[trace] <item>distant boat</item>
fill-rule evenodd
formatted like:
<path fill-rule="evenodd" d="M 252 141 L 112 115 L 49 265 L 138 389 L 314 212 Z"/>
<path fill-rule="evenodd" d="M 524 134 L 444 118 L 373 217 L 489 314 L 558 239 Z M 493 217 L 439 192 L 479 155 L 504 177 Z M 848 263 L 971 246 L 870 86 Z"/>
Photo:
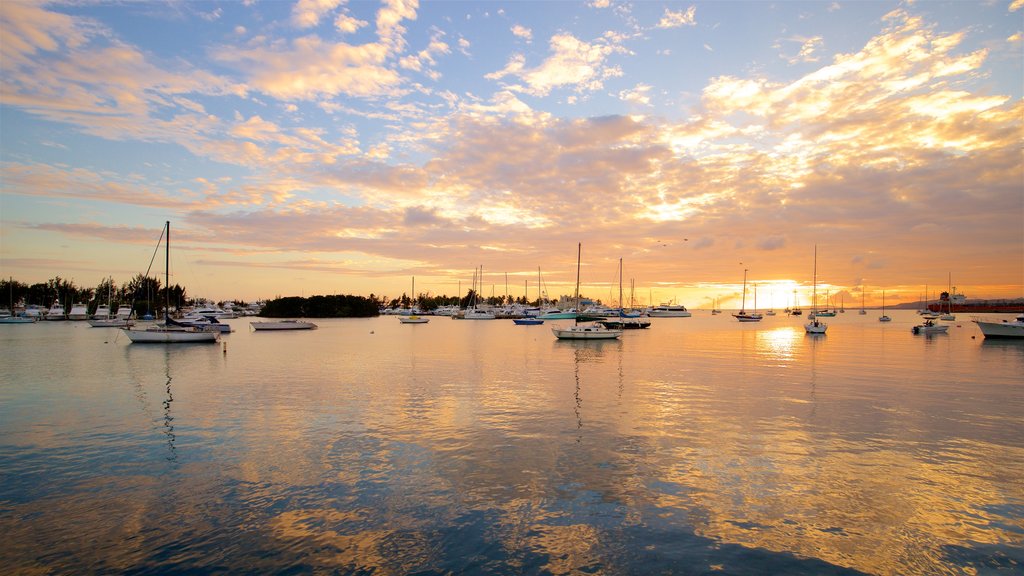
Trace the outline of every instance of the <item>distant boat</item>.
<path fill-rule="evenodd" d="M 59 321 L 66 320 L 65 310 L 58 300 L 54 302 L 54 303 L 47 311 L 44 319 L 50 321 Z"/>
<path fill-rule="evenodd" d="M 865 294 L 864 287 L 862 284 L 862 306 L 859 312 L 860 315 L 866 315 L 865 302 Z"/>
<path fill-rule="evenodd" d="M 88 308 L 86 304 L 80 303 L 74 303 L 68 313 L 67 320 L 78 321 L 88 320 Z"/>
<path fill-rule="evenodd" d="M 170 318 L 169 313 L 170 300 L 169 295 L 169 258 L 170 222 L 166 221 L 165 226 L 166 237 L 165 243 L 164 325 L 151 325 L 144 329 L 126 328 L 122 330 L 132 343 L 160 343 L 164 344 L 181 343 L 215 343 L 219 341 L 219 332 L 181 325 Z"/>
<path fill-rule="evenodd" d="M 400 323 L 405 324 L 415 324 L 428 323 L 429 319 L 414 313 L 410 313 L 412 314 L 399 316 Z M 415 297 L 415 278 L 413 275 L 412 280 L 412 287 L 410 303 L 410 312 L 417 311 Z"/>
<path fill-rule="evenodd" d="M 269 321 L 259 321 L 249 322 L 252 329 L 256 331 L 302 330 L 316 329 L 318 326 L 314 323 L 292 319 L 287 320 Z"/>
<path fill-rule="evenodd" d="M 521 318 L 513 319 L 514 324 L 519 325 L 542 325 L 544 322 L 544 320 L 534 317 L 527 317 L 525 318 Z"/>
<path fill-rule="evenodd" d="M 951 274 L 950 272 L 948 284 L 949 284 L 945 299 L 946 305 L 946 312 L 940 315 L 938 319 L 945 321 L 955 321 L 956 318 L 952 310 L 952 301 L 949 295 L 953 293 L 953 289 L 951 285 Z M 943 300 L 940 294 L 940 306 Z M 941 306 L 940 311 L 941 313 Z"/>
<path fill-rule="evenodd" d="M 26 315 L 20 316 L 11 314 L 15 311 L 13 296 L 13 278 L 9 279 L 10 305 L 10 309 L 6 315 L 0 316 L 0 324 L 25 324 L 34 323 L 37 319 Z"/>
<path fill-rule="evenodd" d="M 1024 339 L 1024 314 L 1020 314 L 1013 321 L 1005 320 L 1000 321 L 975 319 L 971 320 L 979 327 L 986 339 Z"/>
<path fill-rule="evenodd" d="M 669 302 L 654 307 L 649 310 L 648 315 L 651 317 L 691 317 L 692 313 L 688 311 L 684 305 Z"/>
<path fill-rule="evenodd" d="M 891 318 L 885 314 L 885 292 L 883 289 L 882 296 L 882 315 L 877 319 L 881 322 L 890 322 Z"/>
<path fill-rule="evenodd" d="M 805 325 L 805 330 L 807 334 L 825 334 L 829 325 L 818 320 L 818 313 L 816 307 L 816 246 L 815 244 L 814 253 L 813 284 L 812 299 L 812 314 L 809 316 L 810 322 Z"/>
<path fill-rule="evenodd" d="M 623 329 L 611 329 L 597 323 L 589 323 L 580 324 L 578 315 L 574 320 L 573 325 L 566 327 L 556 326 L 552 327 L 552 332 L 556 338 L 564 340 L 574 340 L 617 339 L 622 335 Z M 576 294 L 576 308 L 579 309 L 580 259 L 581 261 L 581 242 L 578 247 Z"/>
<path fill-rule="evenodd" d="M 719 307 L 718 299 L 716 298 L 713 302 L 713 306 L 711 312 L 712 315 L 716 315 L 721 313 L 721 311 Z"/>
<path fill-rule="evenodd" d="M 747 274 L 748 270 L 744 268 L 743 293 L 743 297 L 741 309 L 739 312 L 732 315 L 740 322 L 758 322 L 762 320 L 762 315 L 756 313 L 756 287 L 755 290 L 755 298 L 754 313 L 747 313 L 745 309 L 746 286 Z"/>

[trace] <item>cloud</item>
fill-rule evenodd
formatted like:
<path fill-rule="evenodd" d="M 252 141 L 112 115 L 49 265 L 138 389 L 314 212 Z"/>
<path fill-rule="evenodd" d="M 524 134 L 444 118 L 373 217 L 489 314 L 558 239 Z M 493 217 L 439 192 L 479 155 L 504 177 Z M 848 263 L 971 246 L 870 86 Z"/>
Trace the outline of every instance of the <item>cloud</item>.
<path fill-rule="evenodd" d="M 650 105 L 650 100 L 649 93 L 653 86 L 641 83 L 628 90 L 619 91 L 619 98 L 625 101 L 637 104 L 646 105 Z"/>
<path fill-rule="evenodd" d="M 535 68 L 527 68 L 525 57 L 521 55 L 514 55 L 502 70 L 485 76 L 495 80 L 510 76 L 518 77 L 525 85 L 507 85 L 508 90 L 520 91 L 536 96 L 546 96 L 555 88 L 570 88 L 577 92 L 591 91 L 600 89 L 606 79 L 623 75 L 620 69 L 607 64 L 608 58 L 614 54 L 626 51 L 614 41 L 603 38 L 592 43 L 582 41 L 567 33 L 560 33 L 551 38 L 549 46 L 551 54 L 547 59 Z"/>
<path fill-rule="evenodd" d="M 518 24 L 515 24 L 511 30 L 513 35 L 524 40 L 529 44 L 532 40 L 532 31 L 528 28 Z"/>
<path fill-rule="evenodd" d="M 786 246 L 786 238 L 779 235 L 760 239 L 757 244 L 758 249 L 767 251 L 778 250 Z"/>
<path fill-rule="evenodd" d="M 667 8 L 666 9 L 661 19 L 655 27 L 665 29 L 668 28 L 675 28 L 683 26 L 696 26 L 695 15 L 696 6 L 691 6 L 685 11 L 674 12 Z"/>
<path fill-rule="evenodd" d="M 332 11 L 342 4 L 343 0 L 298 0 L 292 9 L 292 24 L 299 28 L 309 28 L 317 26 L 323 16 Z"/>

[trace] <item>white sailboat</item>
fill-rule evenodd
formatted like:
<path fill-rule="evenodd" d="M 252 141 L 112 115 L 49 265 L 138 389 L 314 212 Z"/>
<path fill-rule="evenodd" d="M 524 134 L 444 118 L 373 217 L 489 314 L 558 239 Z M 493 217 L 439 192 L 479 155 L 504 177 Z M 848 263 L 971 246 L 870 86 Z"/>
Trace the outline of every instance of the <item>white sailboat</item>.
<path fill-rule="evenodd" d="M 942 314 L 942 309 L 941 307 L 943 302 L 940 298 L 940 308 L 939 310 L 940 314 L 939 319 L 945 321 L 955 321 L 956 317 L 952 312 L 952 298 L 954 291 L 951 285 L 951 274 L 950 272 L 948 282 L 948 289 L 945 301 L 947 308 L 946 312 Z"/>
<path fill-rule="evenodd" d="M 123 331 L 132 343 L 161 343 L 165 344 L 178 343 L 215 343 L 219 341 L 219 331 L 183 326 L 174 322 L 170 317 L 169 312 L 170 299 L 169 294 L 169 258 L 170 222 L 166 221 L 165 226 L 166 237 L 165 242 L 164 324 L 150 326 L 144 329 L 124 328 Z"/>
<path fill-rule="evenodd" d="M 552 326 L 552 332 L 556 338 L 567 340 L 594 340 L 615 339 L 620 337 L 623 333 L 623 329 L 608 328 L 598 323 L 592 322 L 579 323 L 578 316 L 570 327 Z M 575 298 L 577 311 L 579 308 L 580 261 L 581 259 L 581 242 L 578 247 L 577 274 L 576 291 Z"/>
<path fill-rule="evenodd" d="M 746 288 L 747 274 L 748 270 L 744 268 L 743 293 L 743 299 L 740 313 L 732 315 L 740 322 L 759 322 L 764 317 L 756 312 L 756 287 L 755 290 L 755 299 L 754 312 L 750 313 L 746 312 L 745 307 Z"/>
<path fill-rule="evenodd" d="M 13 296 L 13 278 L 10 278 L 9 282 L 10 302 L 10 310 L 9 308 L 10 315 L 7 315 L 0 317 L 0 324 L 26 324 L 33 323 L 37 320 L 35 318 L 27 315 L 19 316 L 14 314 L 15 310 Z"/>
<path fill-rule="evenodd" d="M 415 290 L 415 278 L 413 275 L 412 280 L 412 289 L 410 303 L 410 315 L 402 315 L 398 317 L 401 324 L 424 324 L 429 322 L 429 319 L 414 313 L 417 309 L 415 299 L 416 295 Z"/>
<path fill-rule="evenodd" d="M 805 330 L 807 334 L 825 334 L 828 328 L 827 324 L 818 320 L 818 312 L 816 306 L 816 246 L 815 244 L 814 253 L 813 282 L 812 301 L 812 311 L 809 317 L 810 322 L 805 325 Z"/>

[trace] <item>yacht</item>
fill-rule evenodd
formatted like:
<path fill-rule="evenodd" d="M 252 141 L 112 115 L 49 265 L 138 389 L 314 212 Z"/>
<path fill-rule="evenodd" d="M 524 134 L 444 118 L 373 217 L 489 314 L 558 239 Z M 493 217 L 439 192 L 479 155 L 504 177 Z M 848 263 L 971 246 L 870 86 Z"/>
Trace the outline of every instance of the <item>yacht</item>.
<path fill-rule="evenodd" d="M 1004 319 L 1000 321 L 989 319 L 971 319 L 977 325 L 986 339 L 1020 339 L 1024 338 L 1024 314 L 1020 314 L 1012 321 Z"/>
<path fill-rule="evenodd" d="M 648 312 L 649 317 L 691 317 L 692 315 L 684 305 L 678 304 L 666 303 L 653 307 Z"/>
<path fill-rule="evenodd" d="M 52 321 L 59 321 L 66 320 L 66 317 L 64 307 L 57 301 L 50 307 L 45 316 L 45 320 Z"/>
<path fill-rule="evenodd" d="M 86 304 L 78 303 L 74 303 L 67 316 L 67 320 L 72 320 L 79 321 L 88 319 L 88 309 Z"/>

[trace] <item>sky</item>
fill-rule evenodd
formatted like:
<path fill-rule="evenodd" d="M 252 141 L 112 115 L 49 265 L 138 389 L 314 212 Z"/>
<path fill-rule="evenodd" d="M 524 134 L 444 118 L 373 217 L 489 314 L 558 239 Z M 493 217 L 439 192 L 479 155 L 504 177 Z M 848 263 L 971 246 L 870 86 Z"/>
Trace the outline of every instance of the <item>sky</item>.
<path fill-rule="evenodd" d="M 190 295 L 219 300 L 344 293 L 396 297 L 412 289 L 432 295 L 465 293 L 480 266 L 483 294 L 537 295 L 538 274 L 551 297 L 574 291 L 578 245 L 582 246 L 580 282 L 587 296 L 617 302 L 620 279 L 636 300 L 739 308 L 746 274 L 749 303 L 756 283 L 761 307 L 809 303 L 814 283 L 849 306 L 915 300 L 953 284 L 970 298 L 1024 298 L 1024 0 L 969 2 L 626 2 L 300 1 L 35 2 L 4 0 L 0 9 L 0 275 L 33 284 L 58 276 L 92 287 L 110 275 L 119 283 L 147 270 L 165 221 L 171 221 L 171 282 L 185 285 Z"/>

